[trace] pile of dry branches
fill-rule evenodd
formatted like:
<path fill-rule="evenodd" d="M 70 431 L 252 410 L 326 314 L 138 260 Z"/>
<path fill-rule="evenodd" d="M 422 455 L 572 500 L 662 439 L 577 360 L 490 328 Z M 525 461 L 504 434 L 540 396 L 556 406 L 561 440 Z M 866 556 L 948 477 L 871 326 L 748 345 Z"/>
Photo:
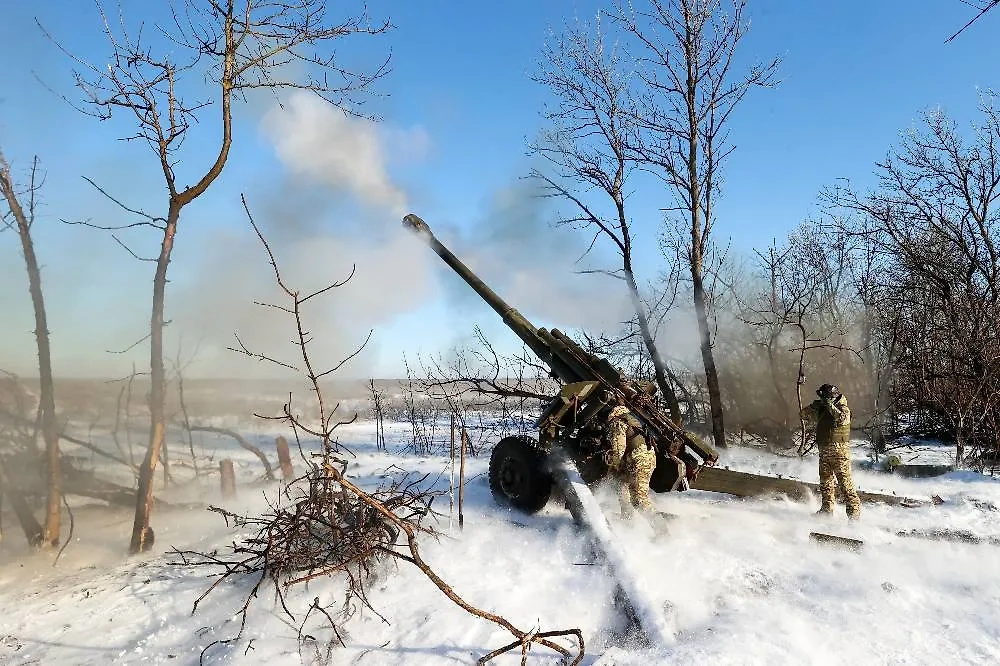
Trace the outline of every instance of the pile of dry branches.
<path fill-rule="evenodd" d="M 336 480 L 343 477 L 343 466 L 330 472 L 315 465 L 309 472 L 283 488 L 279 502 L 271 504 L 269 511 L 257 516 L 249 516 L 213 506 L 208 509 L 223 516 L 228 526 L 249 531 L 246 537 L 233 543 L 224 554 L 174 550 L 180 559 L 174 564 L 215 568 L 216 581 L 194 602 L 194 609 L 223 582 L 248 577 L 254 580 L 240 611 L 240 632 L 233 638 L 212 643 L 204 649 L 236 640 L 242 634 L 250 605 L 265 581 L 271 581 L 283 609 L 293 621 L 297 618 L 285 602 L 284 592 L 289 586 L 323 576 L 342 574 L 347 582 L 346 598 L 335 613 L 316 604 L 309 610 L 320 610 L 328 619 L 337 643 L 344 645 L 338 626 L 351 617 L 357 608 L 356 600 L 377 614 L 367 598 L 366 587 L 378 571 L 380 565 L 393 555 L 401 531 L 397 525 L 373 507 L 373 502 L 392 512 L 419 533 L 435 534 L 433 528 L 423 525 L 421 520 L 430 513 L 432 501 L 437 493 L 424 489 L 425 476 L 406 475 L 362 496 L 345 487 Z M 303 640 L 304 618 L 298 630 Z"/>

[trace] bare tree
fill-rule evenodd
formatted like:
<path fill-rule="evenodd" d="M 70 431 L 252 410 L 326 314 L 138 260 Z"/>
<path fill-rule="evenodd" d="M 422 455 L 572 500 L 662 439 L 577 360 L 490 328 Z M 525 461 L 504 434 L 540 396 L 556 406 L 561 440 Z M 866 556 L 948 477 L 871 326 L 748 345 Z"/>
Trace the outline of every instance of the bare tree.
<path fill-rule="evenodd" d="M 102 11 L 105 33 L 112 51 L 107 66 L 98 66 L 73 57 L 84 70 L 75 77 L 93 116 L 104 120 L 121 111 L 132 117 L 138 129 L 128 139 L 145 142 L 153 152 L 166 187 L 165 214 L 156 214 L 119 204 L 139 220 L 127 227 L 148 226 L 161 233 L 160 251 L 155 259 L 150 326 L 150 434 L 146 455 L 141 468 L 130 551 L 146 550 L 153 493 L 153 476 L 165 439 L 166 375 L 163 344 L 166 276 L 182 211 L 210 188 L 226 166 L 233 140 L 233 105 L 244 100 L 247 93 L 260 88 L 272 91 L 295 89 L 311 91 L 344 110 L 353 109 L 361 94 L 387 72 L 387 61 L 369 72 L 356 72 L 342 65 L 335 47 L 347 36 L 383 34 L 390 28 L 388 22 L 372 25 L 365 12 L 336 21 L 328 18 L 323 0 L 186 0 L 173 11 L 173 26 L 158 26 L 165 39 L 163 56 L 156 55 L 144 32 L 131 33 L 123 22 L 114 28 Z M 176 169 L 182 161 L 182 146 L 193 124 L 208 122 L 204 110 L 215 104 L 219 133 L 216 157 L 201 170 L 179 180 Z M 193 101 L 189 93 L 199 90 L 205 80 L 216 90 L 212 99 Z M 282 78 L 300 70 L 306 71 L 302 79 Z"/>
<path fill-rule="evenodd" d="M 775 244 L 765 252 L 755 250 L 763 282 L 761 291 L 751 295 L 737 316 L 750 327 L 752 348 L 764 355 L 765 372 L 771 390 L 765 401 L 773 407 L 767 410 L 750 398 L 753 391 L 741 381 L 744 377 L 750 378 L 745 384 L 755 385 L 757 396 L 763 392 L 753 358 L 740 357 L 727 359 L 739 365 L 739 369 L 727 373 L 731 391 L 739 396 L 733 400 L 741 407 L 737 409 L 737 427 L 744 429 L 750 428 L 765 437 L 774 448 L 785 449 L 791 439 L 791 409 L 786 389 L 788 378 L 786 353 L 783 343 L 787 327 L 803 295 L 789 292 L 789 284 L 782 274 L 791 250 L 788 246 L 779 248 Z M 748 417 L 740 418 L 741 414 L 748 407 L 753 419 L 762 425 L 750 424 Z M 742 338 L 736 345 L 744 345 Z"/>
<path fill-rule="evenodd" d="M 442 355 L 421 360 L 422 379 L 418 382 L 418 391 L 432 402 L 446 405 L 449 412 L 457 418 L 459 426 L 471 433 L 479 433 L 475 441 L 471 436 L 468 442 L 471 456 L 480 445 L 511 435 L 531 435 L 533 421 L 558 389 L 558 382 L 550 377 L 549 371 L 526 346 L 511 354 L 500 354 L 490 343 L 481 329 L 476 327 L 474 331 L 475 344 L 452 350 L 446 358 Z"/>
<path fill-rule="evenodd" d="M 677 204 L 667 210 L 683 214 L 690 237 L 686 258 L 690 269 L 693 299 L 700 333 L 700 344 L 710 402 L 714 442 L 717 447 L 726 446 L 722 399 L 713 348 L 712 328 L 705 285 L 705 262 L 714 222 L 714 203 L 720 191 L 722 165 L 734 147 L 728 143 L 727 124 L 734 110 L 752 88 L 774 86 L 779 59 L 752 67 L 742 77 L 733 73 L 733 62 L 738 46 L 750 27 L 744 19 L 744 0 L 733 0 L 731 16 L 722 11 L 723 0 L 647 0 L 642 11 L 617 4 L 613 17 L 636 41 L 642 65 L 638 72 L 644 88 L 635 113 L 641 140 L 633 146 L 644 166 L 661 177 L 677 198 Z"/>
<path fill-rule="evenodd" d="M 781 451 L 793 448 L 796 430 L 800 455 L 811 449 L 800 414 L 804 402 L 803 391 L 807 384 L 836 383 L 853 396 L 866 385 L 861 353 L 857 350 L 859 309 L 852 288 L 852 238 L 844 232 L 810 220 L 793 230 L 782 244 L 756 251 L 757 262 L 755 278 L 729 288 L 736 300 L 735 315 L 746 327 L 731 326 L 719 337 L 723 390 L 732 427 L 763 438 L 771 449 Z M 808 382 L 813 375 L 822 379 Z"/>
<path fill-rule="evenodd" d="M 879 454 L 886 452 L 890 423 L 897 416 L 891 390 L 900 338 L 900 326 L 904 318 L 899 299 L 894 297 L 895 289 L 888 284 L 887 276 L 895 273 L 892 260 L 880 248 L 880 243 L 874 239 L 872 234 L 858 234 L 853 238 L 848 266 L 850 287 L 853 293 L 857 310 L 858 346 L 861 352 L 867 380 L 868 398 L 868 419 L 863 427 L 872 443 L 875 452 Z M 845 229 L 844 220 L 834 218 L 834 224 Z"/>
<path fill-rule="evenodd" d="M 877 168 L 879 188 L 865 195 L 844 187 L 826 192 L 827 200 L 860 216 L 854 231 L 866 235 L 883 257 L 879 275 L 885 319 L 893 321 L 893 372 L 897 389 L 913 416 L 926 415 L 935 427 L 943 427 L 956 441 L 956 464 L 961 464 L 968 453 L 995 455 L 1000 448 L 995 425 L 1000 421 L 997 398 L 1000 387 L 1000 318 L 1000 250 L 998 246 L 1000 187 L 1000 117 L 988 97 L 981 104 L 982 117 L 968 137 L 940 110 L 925 114 L 923 126 L 905 134 L 902 141 Z"/>
<path fill-rule="evenodd" d="M 34 315 L 40 386 L 38 413 L 36 423 L 40 423 L 43 440 L 45 444 L 45 464 L 47 483 L 46 511 L 41 545 L 52 548 L 59 545 L 62 497 L 59 443 L 60 436 L 55 409 L 55 392 L 52 369 L 49 335 L 41 278 L 41 272 L 35 251 L 31 231 L 35 220 L 38 201 L 37 194 L 44 181 L 40 177 L 37 158 L 33 161 L 28 184 L 24 192 L 19 193 L 12 178 L 10 166 L 0 150 L 0 191 L 7 203 L 8 211 L 2 218 L 3 223 L 16 228 L 21 244 L 28 280 L 28 284 Z M 27 198 L 23 206 L 22 198 Z"/>
<path fill-rule="evenodd" d="M 959 0 L 964 4 L 976 9 L 977 13 L 964 25 L 947 39 L 945 43 L 951 42 L 967 29 L 974 23 L 983 17 L 986 13 L 1000 5 L 1000 0 Z"/>
<path fill-rule="evenodd" d="M 589 271 L 603 273 L 624 281 L 637 318 L 639 330 L 654 367 L 655 377 L 673 420 L 680 423 L 681 414 L 675 390 L 668 378 L 665 364 L 656 346 L 647 306 L 641 295 L 633 264 L 633 245 L 635 240 L 630 217 L 626 210 L 626 188 L 630 174 L 636 169 L 636 163 L 630 156 L 629 146 L 636 131 L 628 60 L 618 48 L 607 43 L 598 17 L 592 25 L 577 21 L 545 47 L 545 59 L 534 79 L 548 88 L 554 97 L 554 105 L 542 112 L 550 126 L 531 147 L 532 152 L 545 160 L 546 168 L 532 170 L 532 176 L 542 183 L 546 196 L 557 198 L 568 204 L 571 211 L 560 221 L 593 232 L 590 248 L 602 237 L 609 242 L 621 259 L 621 267 L 613 270 Z"/>
<path fill-rule="evenodd" d="M 777 271 L 780 297 L 774 314 L 778 314 L 780 325 L 793 328 L 797 334 L 794 350 L 797 355 L 796 400 L 800 432 L 799 455 L 805 455 L 810 448 L 801 411 L 804 407 L 802 389 L 807 380 L 807 353 L 822 350 L 836 354 L 847 351 L 857 353 L 850 347 L 840 300 L 847 264 L 847 249 L 843 238 L 830 238 L 814 225 L 805 223 L 789 236 L 787 251 L 783 253 L 779 265 L 770 268 Z M 837 380 L 843 387 L 845 382 Z"/>

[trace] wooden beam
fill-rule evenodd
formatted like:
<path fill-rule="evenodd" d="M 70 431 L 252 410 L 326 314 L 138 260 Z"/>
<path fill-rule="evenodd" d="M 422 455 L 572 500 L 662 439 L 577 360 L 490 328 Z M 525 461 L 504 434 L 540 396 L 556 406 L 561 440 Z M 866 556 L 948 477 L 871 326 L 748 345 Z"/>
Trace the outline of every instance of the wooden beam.
<path fill-rule="evenodd" d="M 860 540 L 817 532 L 810 532 L 810 539 L 823 544 L 846 548 L 855 551 L 859 551 L 862 547 L 864 542 Z"/>
<path fill-rule="evenodd" d="M 819 484 L 792 479 L 754 474 L 713 467 L 706 467 L 701 470 L 691 487 L 695 489 L 728 494 L 743 497 L 783 495 L 798 501 L 804 501 L 820 493 Z M 927 502 L 902 496 L 874 493 L 859 491 L 858 495 L 862 502 L 871 503 L 879 503 L 910 508 L 930 504 Z"/>

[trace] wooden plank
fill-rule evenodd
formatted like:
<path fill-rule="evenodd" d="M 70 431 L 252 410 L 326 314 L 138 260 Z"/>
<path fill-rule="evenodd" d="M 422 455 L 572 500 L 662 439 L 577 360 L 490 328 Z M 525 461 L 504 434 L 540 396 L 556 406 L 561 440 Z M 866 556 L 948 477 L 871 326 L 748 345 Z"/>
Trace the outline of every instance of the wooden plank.
<path fill-rule="evenodd" d="M 222 459 L 220 463 L 221 491 L 223 499 L 232 499 L 236 497 L 236 487 L 234 465 L 232 459 Z"/>
<path fill-rule="evenodd" d="M 845 537 L 817 532 L 810 532 L 810 539 L 822 544 L 845 548 L 850 550 L 857 551 L 861 549 L 864 543 L 863 541 Z"/>
<path fill-rule="evenodd" d="M 695 489 L 728 494 L 740 497 L 749 497 L 783 495 L 797 501 L 804 501 L 820 493 L 819 485 L 794 479 L 768 476 L 730 470 L 722 468 L 706 467 L 701 470 L 691 487 Z M 858 491 L 859 498 L 865 503 L 879 503 L 910 508 L 924 505 L 929 503 L 917 499 L 901 496 Z"/>
<path fill-rule="evenodd" d="M 295 476 L 288 443 L 285 437 L 279 435 L 276 439 L 276 448 L 283 479 L 286 483 L 294 480 Z"/>

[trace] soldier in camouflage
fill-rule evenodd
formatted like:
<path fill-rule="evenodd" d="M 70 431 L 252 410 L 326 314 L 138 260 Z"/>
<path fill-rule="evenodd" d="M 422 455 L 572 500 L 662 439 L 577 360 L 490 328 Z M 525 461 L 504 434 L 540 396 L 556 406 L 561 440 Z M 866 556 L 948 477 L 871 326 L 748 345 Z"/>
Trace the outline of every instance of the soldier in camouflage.
<path fill-rule="evenodd" d="M 656 465 L 656 453 L 642 434 L 642 425 L 624 405 L 619 404 L 612 408 L 608 416 L 607 426 L 609 447 L 605 454 L 605 460 L 612 476 L 620 482 L 619 499 L 623 515 L 627 516 L 637 509 L 641 511 L 654 511 L 654 506 L 649 497 L 649 483 Z"/>
<path fill-rule="evenodd" d="M 850 452 L 850 430 L 851 426 L 850 413 L 846 397 L 832 384 L 824 384 L 816 391 L 819 398 L 802 410 L 803 418 L 816 424 L 816 442 L 819 453 L 819 470 L 822 504 L 819 513 L 833 513 L 838 484 L 845 499 L 847 514 L 851 519 L 860 518 L 860 500 L 852 482 Z"/>

